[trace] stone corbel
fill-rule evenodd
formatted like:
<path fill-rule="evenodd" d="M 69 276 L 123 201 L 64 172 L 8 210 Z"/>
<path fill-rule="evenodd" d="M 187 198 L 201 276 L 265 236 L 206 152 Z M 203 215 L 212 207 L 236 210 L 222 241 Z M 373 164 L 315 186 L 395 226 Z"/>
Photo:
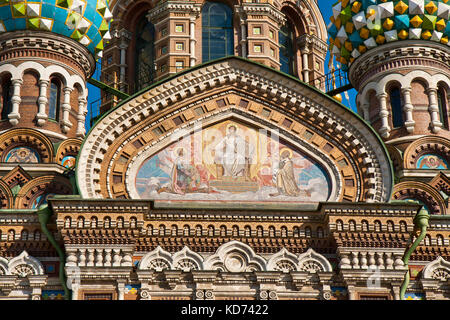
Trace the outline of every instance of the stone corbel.
<path fill-rule="evenodd" d="M 17 276 L 9 275 L 2 275 L 0 278 L 0 289 L 6 297 L 7 296 L 8 296 L 12 290 L 16 287 L 16 282 L 18 282 L 18 280 Z"/>
<path fill-rule="evenodd" d="M 175 289 L 176 286 L 181 282 L 182 278 L 182 271 L 180 270 L 164 270 L 163 273 L 166 281 L 168 285 L 171 290 Z"/>

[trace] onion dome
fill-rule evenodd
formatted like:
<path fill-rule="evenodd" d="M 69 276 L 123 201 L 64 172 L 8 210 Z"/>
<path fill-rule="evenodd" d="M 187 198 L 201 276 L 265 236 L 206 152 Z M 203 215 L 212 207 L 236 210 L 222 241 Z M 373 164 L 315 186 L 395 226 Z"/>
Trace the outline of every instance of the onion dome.
<path fill-rule="evenodd" d="M 342 65 L 345 69 L 364 52 L 391 42 L 406 40 L 427 40 L 449 45 L 450 29 L 449 19 L 450 15 L 450 0 L 404 0 L 400 1 L 374 0 L 340 0 L 332 8 L 333 13 L 328 29 L 330 44 L 330 51 Z"/>
<path fill-rule="evenodd" d="M 93 54 L 99 58 L 103 49 L 103 41 L 111 38 L 109 32 L 109 27 L 112 16 L 108 6 L 107 0 L 36 0 L 31 1 L 27 0 L 0 0 L 0 33 L 9 32 L 20 30 L 35 30 L 46 31 L 69 37 L 82 44 Z"/>

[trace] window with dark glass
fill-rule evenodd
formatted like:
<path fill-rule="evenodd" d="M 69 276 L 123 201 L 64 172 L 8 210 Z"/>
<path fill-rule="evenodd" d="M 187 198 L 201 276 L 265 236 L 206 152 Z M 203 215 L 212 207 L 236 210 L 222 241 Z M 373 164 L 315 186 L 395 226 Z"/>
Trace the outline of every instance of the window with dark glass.
<path fill-rule="evenodd" d="M 59 82 L 57 79 L 53 79 L 50 83 L 49 107 L 48 118 L 56 121 L 59 119 L 60 101 L 60 97 L 61 87 Z"/>
<path fill-rule="evenodd" d="M 396 87 L 390 90 L 390 100 L 392 112 L 392 119 L 394 128 L 396 128 L 400 127 L 404 125 L 404 121 L 400 91 L 400 89 Z"/>
<path fill-rule="evenodd" d="M 12 110 L 12 101 L 11 101 L 13 94 L 13 87 L 10 80 L 7 80 L 2 86 L 2 105 L 1 120 L 6 120 L 8 119 L 8 115 Z"/>
<path fill-rule="evenodd" d="M 438 104 L 439 110 L 440 120 L 444 127 L 444 128 L 449 129 L 448 117 L 447 100 L 446 94 L 445 90 L 441 87 L 438 91 Z"/>
<path fill-rule="evenodd" d="M 281 64 L 280 69 L 283 72 L 294 76 L 294 34 L 292 25 L 288 20 L 281 28 L 279 32 L 279 42 L 280 50 L 279 48 L 280 64 Z"/>
<path fill-rule="evenodd" d="M 202 9 L 202 52 L 203 62 L 206 62 L 215 59 L 234 54 L 233 21 L 232 9 L 228 6 L 226 4 L 214 2 L 206 2 Z"/>
<path fill-rule="evenodd" d="M 154 41 L 155 32 L 153 24 L 149 22 L 145 15 L 143 16 L 137 26 L 135 36 L 136 41 L 135 62 L 135 92 L 140 90 L 148 86 L 153 82 L 155 70 L 154 65 L 155 56 Z"/>

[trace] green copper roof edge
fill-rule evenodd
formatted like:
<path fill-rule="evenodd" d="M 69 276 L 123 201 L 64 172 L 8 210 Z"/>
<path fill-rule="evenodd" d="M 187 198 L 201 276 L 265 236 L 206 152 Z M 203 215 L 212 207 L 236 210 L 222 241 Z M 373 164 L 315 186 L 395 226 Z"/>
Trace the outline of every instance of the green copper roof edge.
<path fill-rule="evenodd" d="M 49 222 L 50 218 L 53 214 L 53 211 L 46 205 L 43 206 L 41 206 L 37 212 L 38 217 L 41 227 L 41 229 L 47 237 L 47 238 L 57 252 L 59 257 L 59 279 L 64 290 L 65 294 L 65 300 L 70 300 L 70 292 L 66 284 L 65 265 L 65 252 L 61 249 L 53 236 L 53 234 L 48 230 L 47 225 Z"/>
<path fill-rule="evenodd" d="M 322 91 L 302 81 L 301 80 L 283 72 L 254 61 L 238 56 L 232 56 L 224 57 L 206 62 L 187 69 L 156 82 L 132 95 L 119 103 L 113 108 L 104 113 L 93 125 L 87 133 L 79 149 L 82 150 L 87 137 L 100 121 L 112 112 L 119 108 L 124 104 L 132 100 L 140 95 L 161 84 L 193 71 L 194 70 L 223 61 L 233 59 L 247 62 L 251 64 L 258 65 L 265 69 L 270 70 L 278 74 L 286 77 L 304 86 L 329 99 L 345 110 L 350 112 L 354 116 L 361 122 L 373 133 L 380 143 L 387 159 L 390 168 L 391 178 L 391 187 L 388 193 L 387 201 L 389 202 L 392 196 L 394 185 L 394 167 L 388 151 L 384 142 L 380 136 L 371 125 L 358 114 L 338 101 L 334 99 Z M 80 152 L 77 157 L 77 161 L 76 172 L 78 172 L 78 163 Z M 76 177 L 78 188 L 78 173 Z"/>

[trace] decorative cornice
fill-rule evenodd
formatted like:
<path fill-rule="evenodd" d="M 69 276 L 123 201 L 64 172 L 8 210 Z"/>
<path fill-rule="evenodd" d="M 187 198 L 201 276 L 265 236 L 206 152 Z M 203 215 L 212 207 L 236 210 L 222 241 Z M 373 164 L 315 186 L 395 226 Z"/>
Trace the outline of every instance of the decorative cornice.
<path fill-rule="evenodd" d="M 91 76 L 95 68 L 95 60 L 91 53 L 81 44 L 68 38 L 51 33 L 34 31 L 17 31 L 5 33 L 0 35 L 0 49 L 2 53 L 8 51 L 30 49 L 45 49 L 71 58 L 74 62 L 78 64 L 79 68 L 84 71 L 84 77 L 85 79 Z"/>
<path fill-rule="evenodd" d="M 248 86 L 256 88 L 281 102 L 286 101 L 291 108 L 296 109 L 297 114 L 304 113 L 313 117 L 335 131 L 335 135 L 343 135 L 340 144 L 356 148 L 359 157 L 364 159 L 362 166 L 367 168 L 364 173 L 371 185 L 365 198 L 372 201 L 382 201 L 389 197 L 391 180 L 389 162 L 381 147 L 376 147 L 378 139 L 369 131 L 364 122 L 350 120 L 352 114 L 346 109 L 333 107 L 325 108 L 324 104 L 333 104 L 330 100 L 308 88 L 300 85 L 272 71 L 236 58 L 229 58 L 210 64 L 205 64 L 189 70 L 174 77 L 161 84 L 135 96 L 104 116 L 91 131 L 89 136 L 85 140 L 80 156 L 80 160 L 87 165 L 78 167 L 78 181 L 82 195 L 87 198 L 101 198 L 101 189 L 98 181 L 104 155 L 107 150 L 120 135 L 129 130 L 134 124 L 139 123 L 150 115 L 166 108 L 169 104 L 173 104 L 187 97 L 217 86 L 222 86 L 226 83 L 234 83 L 238 86 Z"/>

